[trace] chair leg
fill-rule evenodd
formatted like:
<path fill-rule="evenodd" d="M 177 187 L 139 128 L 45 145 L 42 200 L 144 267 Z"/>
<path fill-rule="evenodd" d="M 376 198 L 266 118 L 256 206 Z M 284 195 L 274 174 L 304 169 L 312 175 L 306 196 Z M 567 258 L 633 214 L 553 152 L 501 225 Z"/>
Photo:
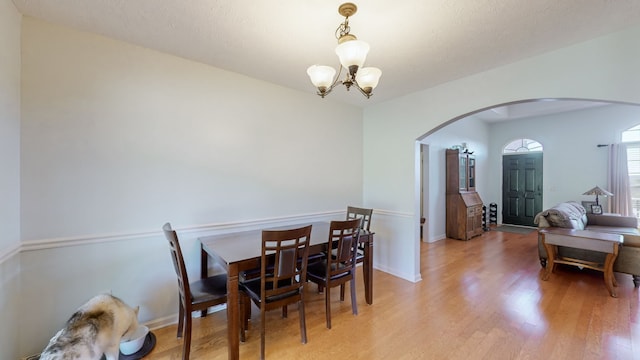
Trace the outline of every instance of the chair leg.
<path fill-rule="evenodd" d="M 183 304 L 181 300 L 179 300 L 179 319 L 177 331 L 177 338 L 181 338 L 183 334 L 184 323 L 185 313 Z"/>
<path fill-rule="evenodd" d="M 300 320 L 301 341 L 304 344 L 308 343 L 307 342 L 306 325 L 305 315 L 304 302 L 302 298 L 298 303 L 299 316 Z"/>
<path fill-rule="evenodd" d="M 251 308 L 252 302 L 250 298 L 248 296 L 244 295 L 245 297 L 244 309 L 244 313 L 245 329 L 249 329 L 248 328 L 249 321 L 251 317 Z"/>
<path fill-rule="evenodd" d="M 283 318 L 287 318 L 288 316 L 288 308 L 285 304 L 282 308 L 282 316 Z"/>
<path fill-rule="evenodd" d="M 351 295 L 352 311 L 355 316 L 356 315 L 358 314 L 357 308 L 356 295 L 356 286 L 355 277 L 354 275 L 350 281 L 350 289 Z"/>
<path fill-rule="evenodd" d="M 330 297 L 330 287 L 326 285 L 325 292 L 325 301 L 326 325 L 328 329 L 331 329 L 331 318 Z"/>
<path fill-rule="evenodd" d="M 344 301 L 345 291 L 345 285 L 344 283 L 340 285 L 340 301 Z"/>
<path fill-rule="evenodd" d="M 245 333 L 247 326 L 247 318 L 245 305 L 246 299 L 246 298 L 242 292 L 239 296 L 239 305 L 240 327 L 240 341 L 242 342 L 246 342 Z"/>
<path fill-rule="evenodd" d="M 263 360 L 265 359 L 265 322 L 266 318 L 265 313 L 266 310 L 263 308 L 261 303 L 261 336 L 260 359 Z"/>
<path fill-rule="evenodd" d="M 191 337 L 192 325 L 192 321 L 191 314 L 187 314 L 185 318 L 185 328 L 183 346 L 183 354 L 182 359 L 185 360 L 189 360 L 190 350 Z"/>

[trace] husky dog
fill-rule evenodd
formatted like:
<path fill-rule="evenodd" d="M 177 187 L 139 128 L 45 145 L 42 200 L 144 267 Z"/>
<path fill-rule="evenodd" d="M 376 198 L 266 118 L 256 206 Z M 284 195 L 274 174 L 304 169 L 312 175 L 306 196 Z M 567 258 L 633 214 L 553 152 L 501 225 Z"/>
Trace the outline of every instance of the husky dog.
<path fill-rule="evenodd" d="M 104 354 L 107 360 L 117 360 L 119 356 L 119 346 L 122 339 L 133 335 L 138 326 L 137 318 L 139 307 L 133 309 L 118 298 L 108 294 L 102 294 L 91 299 L 77 310 L 67 322 L 65 327 L 59 331 L 51 340 L 40 356 L 40 360 L 69 360 L 73 359 L 100 360 Z"/>

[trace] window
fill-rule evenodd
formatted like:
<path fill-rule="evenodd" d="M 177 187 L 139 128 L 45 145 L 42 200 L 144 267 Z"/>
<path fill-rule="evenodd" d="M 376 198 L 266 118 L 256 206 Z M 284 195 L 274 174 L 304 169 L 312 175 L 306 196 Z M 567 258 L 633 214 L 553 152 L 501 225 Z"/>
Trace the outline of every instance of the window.
<path fill-rule="evenodd" d="M 504 147 L 503 152 L 505 154 L 519 153 L 528 152 L 539 152 L 543 151 L 543 146 L 538 142 L 534 140 L 528 139 L 519 139 L 513 141 Z"/>
<path fill-rule="evenodd" d="M 627 146 L 627 161 L 629 176 L 629 181 L 631 194 L 632 208 L 633 212 L 636 217 L 640 218 L 640 124 L 622 132 L 622 140 Z"/>

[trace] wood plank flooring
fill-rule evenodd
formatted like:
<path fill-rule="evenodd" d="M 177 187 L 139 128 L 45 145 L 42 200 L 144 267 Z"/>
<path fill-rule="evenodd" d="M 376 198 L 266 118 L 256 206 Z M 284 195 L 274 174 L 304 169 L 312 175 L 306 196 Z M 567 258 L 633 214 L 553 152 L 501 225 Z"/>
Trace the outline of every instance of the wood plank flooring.
<path fill-rule="evenodd" d="M 548 281 L 540 281 L 541 268 L 537 256 L 537 236 L 535 232 L 527 235 L 490 231 L 469 241 L 445 240 L 431 244 L 421 243 L 421 272 L 423 280 L 415 284 L 378 271 L 374 272 L 374 305 L 365 304 L 361 277 L 357 281 L 359 315 L 352 315 L 348 296 L 341 304 L 338 291 L 332 292 L 332 330 L 325 328 L 324 297 L 312 283 L 308 286 L 306 308 L 308 344 L 300 344 L 298 312 L 291 308 L 287 319 L 281 319 L 279 310 L 267 314 L 266 356 L 272 359 L 579 359 L 640 359 L 640 298 L 638 289 L 634 289 L 630 275 L 616 273 L 618 299 L 608 296 L 601 273 L 560 266 Z M 226 312 L 221 311 L 200 319 L 194 319 L 191 359 L 227 359 Z M 182 339 L 176 339 L 176 325 L 153 330 L 157 338 L 157 346 L 145 360 L 181 359 Z M 240 358 L 251 359 L 259 358 L 259 312 L 254 309 L 247 342 L 240 345 Z"/>

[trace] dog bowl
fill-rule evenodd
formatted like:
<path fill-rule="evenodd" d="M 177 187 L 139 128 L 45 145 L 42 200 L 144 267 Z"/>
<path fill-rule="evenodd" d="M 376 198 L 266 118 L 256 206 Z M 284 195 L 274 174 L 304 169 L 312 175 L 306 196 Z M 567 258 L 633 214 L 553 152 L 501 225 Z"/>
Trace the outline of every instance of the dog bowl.
<path fill-rule="evenodd" d="M 129 355 L 133 354 L 137 352 L 141 349 L 144 344 L 145 339 L 149 332 L 149 327 L 140 325 L 136 330 L 129 339 L 120 342 L 120 350 L 123 355 Z"/>

